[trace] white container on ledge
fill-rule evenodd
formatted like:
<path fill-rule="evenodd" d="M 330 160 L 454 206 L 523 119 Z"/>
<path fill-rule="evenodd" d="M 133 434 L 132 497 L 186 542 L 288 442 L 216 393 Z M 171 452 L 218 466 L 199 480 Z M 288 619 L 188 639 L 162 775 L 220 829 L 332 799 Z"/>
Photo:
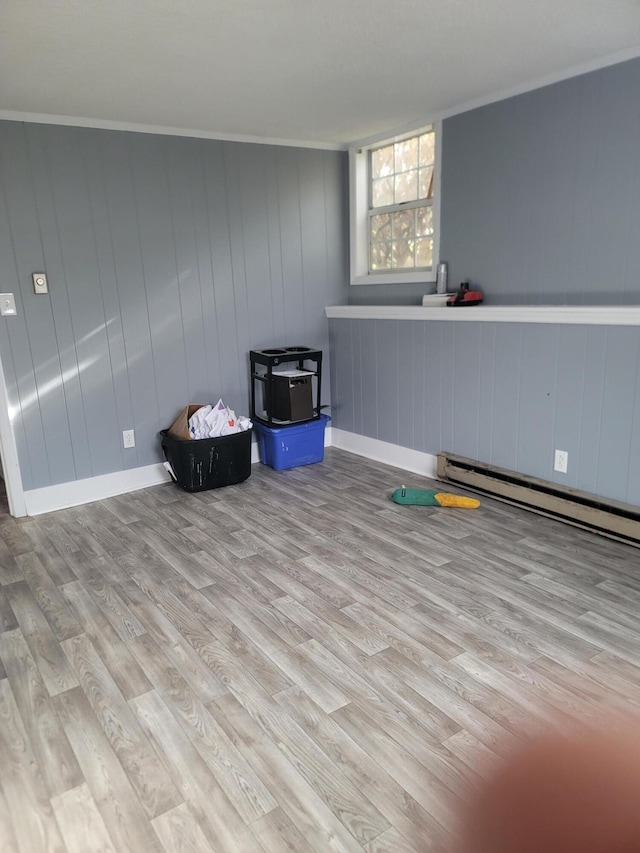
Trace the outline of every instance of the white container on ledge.
<path fill-rule="evenodd" d="M 442 307 L 446 306 L 447 301 L 450 297 L 455 295 L 455 293 L 436 293 L 434 294 L 427 294 L 422 297 L 422 306 L 427 307 Z"/>

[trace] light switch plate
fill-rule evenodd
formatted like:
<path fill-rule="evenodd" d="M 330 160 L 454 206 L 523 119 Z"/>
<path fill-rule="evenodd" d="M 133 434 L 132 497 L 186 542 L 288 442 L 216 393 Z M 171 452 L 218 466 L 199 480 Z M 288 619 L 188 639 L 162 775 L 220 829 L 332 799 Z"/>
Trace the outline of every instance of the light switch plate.
<path fill-rule="evenodd" d="M 47 278 L 45 273 L 32 273 L 32 277 L 34 289 L 35 294 L 44 294 L 48 293 L 48 287 Z"/>
<path fill-rule="evenodd" d="M 17 314 L 14 293 L 0 293 L 0 315 L 7 316 L 14 316 Z"/>

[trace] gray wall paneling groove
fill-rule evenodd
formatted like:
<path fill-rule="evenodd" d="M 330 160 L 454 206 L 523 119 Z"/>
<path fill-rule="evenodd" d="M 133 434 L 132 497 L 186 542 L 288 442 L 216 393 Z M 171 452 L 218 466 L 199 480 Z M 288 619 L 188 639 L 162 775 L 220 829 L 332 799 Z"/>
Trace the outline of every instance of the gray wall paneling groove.
<path fill-rule="evenodd" d="M 347 165 L 345 153 L 0 121 L 0 290 L 16 293 L 18 317 L 0 319 L 0 351 L 14 423 L 24 487 L 31 489 L 159 462 L 158 434 L 187 402 L 214 402 L 218 395 L 243 414 L 248 412 L 248 349 L 277 344 L 307 344 L 324 349 L 330 366 L 325 305 L 342 301 L 347 277 Z M 32 271 L 47 270 L 51 294 L 35 297 L 31 284 Z M 121 431 L 135 428 L 136 448 L 123 450 Z M 330 403 L 330 382 L 326 380 L 322 402 Z"/>
<path fill-rule="evenodd" d="M 335 371 L 333 426 L 431 454 L 448 451 L 640 506 L 640 338 L 636 327 L 550 326 L 511 324 L 349 320 L 330 320 L 335 363 L 343 366 Z M 553 472 L 553 451 L 557 448 L 569 451 L 569 469 L 566 475 Z"/>

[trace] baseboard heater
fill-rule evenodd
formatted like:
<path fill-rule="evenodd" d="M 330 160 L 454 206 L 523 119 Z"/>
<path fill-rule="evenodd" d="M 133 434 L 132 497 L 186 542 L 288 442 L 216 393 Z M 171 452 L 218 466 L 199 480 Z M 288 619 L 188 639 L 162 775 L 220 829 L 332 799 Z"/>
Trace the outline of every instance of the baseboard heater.
<path fill-rule="evenodd" d="M 599 496 L 448 453 L 440 453 L 437 457 L 437 479 L 463 486 L 469 489 L 590 530 L 640 547 L 640 508 L 632 505 L 603 498 Z"/>

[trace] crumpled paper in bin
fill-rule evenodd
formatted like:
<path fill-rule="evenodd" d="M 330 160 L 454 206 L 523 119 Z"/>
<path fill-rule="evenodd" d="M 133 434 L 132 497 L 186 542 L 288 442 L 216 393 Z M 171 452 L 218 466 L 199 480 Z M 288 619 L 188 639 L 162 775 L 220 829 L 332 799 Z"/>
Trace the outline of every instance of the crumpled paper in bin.
<path fill-rule="evenodd" d="M 232 434 L 248 430 L 252 427 L 252 422 L 248 417 L 239 416 L 224 403 L 221 398 L 214 406 L 208 405 L 202 406 L 189 417 L 189 435 L 193 439 L 213 438 Z"/>

